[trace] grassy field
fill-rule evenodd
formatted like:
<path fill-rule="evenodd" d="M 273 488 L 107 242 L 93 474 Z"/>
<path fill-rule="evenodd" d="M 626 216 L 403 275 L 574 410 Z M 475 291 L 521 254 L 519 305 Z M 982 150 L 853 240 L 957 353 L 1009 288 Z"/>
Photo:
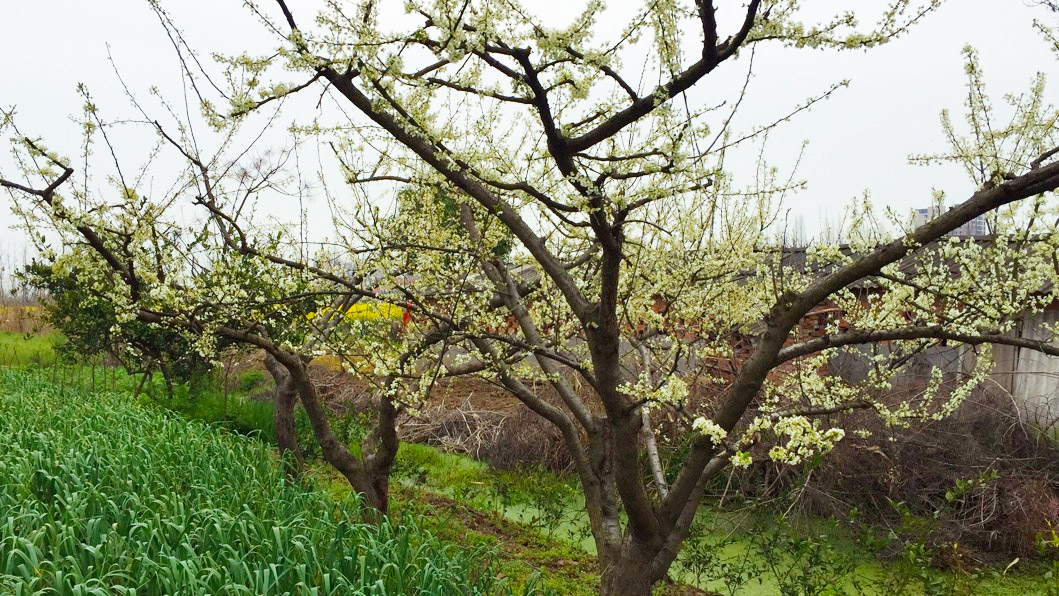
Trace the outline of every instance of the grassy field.
<path fill-rule="evenodd" d="M 366 525 L 356 521 L 358 508 L 352 497 L 338 499 L 312 487 L 292 485 L 284 479 L 267 444 L 135 404 L 127 395 L 59 389 L 40 374 L 0 370 L 0 512 L 0 593 L 23 594 L 491 594 L 511 592 L 496 575 L 489 549 L 456 547 L 443 541 L 407 517 L 401 525 Z"/>
<path fill-rule="evenodd" d="M 45 366 L 54 362 L 55 358 L 54 344 L 55 337 L 50 335 L 37 335 L 0 331 L 0 366 Z"/>
<path fill-rule="evenodd" d="M 126 496 L 120 484 L 107 485 L 106 499 L 140 503 L 156 499 L 177 499 L 185 505 L 174 522 L 190 527 L 244 514 L 239 495 L 272 492 L 271 505 L 254 504 L 253 515 L 271 520 L 236 545 L 213 544 L 233 561 L 238 548 L 289 556 L 266 531 L 287 523 L 323 524 L 314 537 L 337 531 L 336 521 L 355 515 L 348 484 L 322 463 L 312 465 L 308 488 L 295 489 L 280 482 L 268 444 L 272 437 L 270 405 L 249 396 L 268 387 L 259 377 L 240 379 L 239 388 L 225 397 L 217 387 L 200 386 L 193 396 L 187 387 L 178 387 L 174 399 L 163 398 L 160 380 L 154 380 L 154 400 L 142 395 L 135 405 L 129 396 L 139 379 L 111 373 L 107 391 L 95 397 L 66 386 L 76 377 L 50 374 L 48 367 L 35 373 L 0 372 L 0 471 L 0 491 L 11 485 L 8 458 L 27 442 L 48 456 L 18 463 L 26 469 L 56 461 L 48 475 L 62 477 L 64 467 L 88 473 L 88 464 L 78 463 L 88 444 L 118 446 L 117 450 L 92 447 L 92 462 L 106 461 L 116 475 L 144 474 L 157 480 Z M 344 521 L 347 531 L 358 534 L 357 544 L 406 540 L 423 548 L 424 557 L 438 557 L 439 567 L 471 582 L 457 593 L 543 591 L 561 594 L 593 594 L 598 582 L 591 553 L 594 549 L 574 482 L 540 470 L 498 471 L 481 462 L 423 445 L 403 444 L 394 471 L 393 523 L 378 531 Z M 703 506 L 696 536 L 690 541 L 672 575 L 680 581 L 726 596 L 771 596 L 776 594 L 972 596 L 1059 595 L 1059 585 L 1044 564 L 1021 562 L 1008 569 L 987 569 L 970 572 L 942 572 L 929 568 L 925 559 L 905 558 L 882 562 L 843 525 L 804 519 L 797 527 L 766 512 L 735 513 Z M 217 572 L 215 587 L 235 580 L 215 551 L 200 555 L 186 545 L 165 550 L 172 567 L 190 556 L 193 564 Z M 51 339 L 0 335 L 0 341 L 49 363 Z M 41 550 L 38 560 L 51 560 L 51 582 L 72 577 L 54 551 Z M 0 564 L 21 551 L 9 530 L 0 529 Z M 229 487 L 218 479 L 232 467 L 256 470 Z M 47 518 L 62 513 L 48 502 L 28 515 Z M 96 474 L 65 489 L 79 495 L 100 476 Z M 141 471 L 142 454 L 150 454 L 150 469 L 160 462 L 160 471 Z M 33 593 L 31 578 L 27 577 L 11 591 Z M 81 553 L 73 574 L 95 564 Z M 265 582 L 271 575 L 264 558 L 257 561 Z M 384 546 L 375 560 L 382 570 L 389 546 Z M 315 539 L 314 557 L 330 548 Z M 116 576 L 125 577 L 124 562 L 114 562 Z M 133 545 L 121 532 L 110 540 Z M 667 586 L 661 592 L 685 593 L 677 586 Z M 322 577 L 322 564 L 317 560 L 316 577 Z M 164 409 L 192 420 L 162 414 Z M 8 582 L 19 575 L 7 568 Z M 494 584 L 474 584 L 488 576 Z M 103 421 L 128 420 L 119 426 Z M 317 515 L 322 507 L 331 517 Z"/>

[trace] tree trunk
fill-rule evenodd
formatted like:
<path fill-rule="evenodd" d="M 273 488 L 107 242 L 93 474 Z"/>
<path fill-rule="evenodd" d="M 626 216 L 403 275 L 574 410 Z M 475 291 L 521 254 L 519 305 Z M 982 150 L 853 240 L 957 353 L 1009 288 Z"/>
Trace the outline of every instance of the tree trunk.
<path fill-rule="evenodd" d="M 601 596 L 651 596 L 653 583 L 658 579 L 649 577 L 647 571 L 649 558 L 645 556 L 627 554 L 613 559 L 601 558 L 602 565 L 600 591 Z"/>
<path fill-rule="evenodd" d="M 335 435 L 328 419 L 326 408 L 322 403 L 304 364 L 296 363 L 296 356 L 292 356 L 287 370 L 293 387 L 303 406 L 321 450 L 323 458 L 343 475 L 354 489 L 363 494 L 365 506 L 364 516 L 367 521 L 378 520 L 380 512 L 385 512 L 388 505 L 388 478 L 390 465 L 366 465 L 365 461 L 353 454 L 347 446 Z"/>
<path fill-rule="evenodd" d="M 378 417 L 374 427 L 361 443 L 361 448 L 364 465 L 365 483 L 369 485 L 369 491 L 365 491 L 365 497 L 373 507 L 384 513 L 388 511 L 389 479 L 399 446 L 396 425 L 398 411 L 389 393 L 392 387 L 393 378 L 386 378 L 385 389 L 379 397 L 379 403 L 376 409 Z"/>
<path fill-rule="evenodd" d="M 389 474 L 373 470 L 369 468 L 359 475 L 356 481 L 351 480 L 354 489 L 361 494 L 365 505 L 365 517 L 367 521 L 378 521 L 378 515 L 388 513 L 389 493 Z"/>
<path fill-rule="evenodd" d="M 272 355 L 266 355 L 265 362 L 266 367 L 276 384 L 276 391 L 274 401 L 274 426 L 280 455 L 284 458 L 286 470 L 289 476 L 295 476 L 301 472 L 305 460 L 298 444 L 295 425 L 295 409 L 298 398 L 297 388 L 292 377 Z"/>
<path fill-rule="evenodd" d="M 304 462 L 304 458 L 297 440 L 295 421 L 295 407 L 297 403 L 297 394 L 293 384 L 288 376 L 281 386 L 277 387 L 274 408 L 274 423 L 277 442 L 281 457 L 283 457 L 289 475 L 296 475 L 301 472 Z"/>
<path fill-rule="evenodd" d="M 171 401 L 174 399 L 174 389 L 172 381 L 172 376 L 163 358 L 159 357 L 159 367 L 166 389 L 167 399 Z"/>
<path fill-rule="evenodd" d="M 582 483 L 585 487 L 585 504 L 592 524 L 601 576 L 600 594 L 604 596 L 647 596 L 651 594 L 652 587 L 660 578 L 649 573 L 650 564 L 660 545 L 664 543 L 660 536 L 655 535 L 654 548 L 638 541 L 628 534 L 631 530 L 630 525 L 622 523 L 623 511 L 616 499 L 618 494 L 612 444 L 601 436 L 591 438 L 592 467 L 587 477 L 582 476 Z"/>

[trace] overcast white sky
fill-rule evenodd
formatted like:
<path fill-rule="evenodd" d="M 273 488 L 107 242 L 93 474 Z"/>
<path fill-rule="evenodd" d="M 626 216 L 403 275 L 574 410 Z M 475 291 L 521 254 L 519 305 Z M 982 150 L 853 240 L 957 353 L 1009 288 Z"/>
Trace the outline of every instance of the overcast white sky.
<path fill-rule="evenodd" d="M 999 105 L 1001 94 L 1023 91 L 1038 70 L 1055 75 L 1059 63 L 1032 28 L 1033 19 L 1059 20 L 1044 10 L 1028 6 L 1029 0 L 951 0 L 900 41 L 869 52 L 842 52 L 758 50 L 756 73 L 742 116 L 746 122 L 768 122 L 844 77 L 853 84 L 770 139 L 769 156 L 780 165 L 792 163 L 803 138 L 810 143 L 799 173 L 810 182 L 809 190 L 793 198 L 787 206 L 802 216 L 812 233 L 826 217 L 836 218 L 854 197 L 869 189 L 877 203 L 908 210 L 929 203 L 932 188 L 945 189 L 953 200 L 966 195 L 970 188 L 957 169 L 908 166 L 907 155 L 945 149 L 937 115 L 946 106 L 959 114 L 965 95 L 961 50 L 966 43 L 979 49 L 988 84 Z M 68 117 L 80 109 L 75 84 L 86 82 L 101 105 L 125 106 L 115 74 L 108 61 L 108 45 L 127 84 L 142 92 L 153 84 L 172 85 L 180 76 L 173 49 L 145 0 L 0 0 L 0 106 L 16 106 L 23 131 L 42 136 L 61 151 L 73 132 Z M 195 47 L 203 52 L 267 49 L 275 44 L 238 0 L 174 0 L 164 3 Z M 7 196 L 0 197 L 0 252 L 21 245 L 21 234 L 8 229 L 11 218 Z M 530 4 L 557 23 L 584 0 L 543 0 Z M 808 0 L 804 3 L 832 11 L 877 4 L 876 0 Z M 733 64 L 707 85 L 733 85 L 742 83 L 742 67 Z M 313 2 L 294 0 L 290 4 L 307 19 Z M 739 0 L 720 0 L 720 8 L 738 9 Z"/>

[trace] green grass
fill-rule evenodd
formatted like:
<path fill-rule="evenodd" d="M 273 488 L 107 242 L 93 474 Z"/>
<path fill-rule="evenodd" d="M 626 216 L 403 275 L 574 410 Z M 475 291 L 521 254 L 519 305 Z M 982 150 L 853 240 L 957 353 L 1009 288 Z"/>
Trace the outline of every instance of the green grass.
<path fill-rule="evenodd" d="M 855 536 L 847 525 L 812 519 L 794 523 L 764 510 L 749 509 L 740 513 L 704 505 L 698 514 L 698 535 L 689 540 L 670 574 L 671 579 L 726 596 L 775 596 L 781 594 L 818 594 L 826 596 L 1046 596 L 1050 585 L 1059 595 L 1059 582 L 1046 579 L 1044 564 L 1024 561 L 1007 570 L 987 568 L 971 573 L 933 570 L 927 557 L 916 560 L 881 560 Z M 440 452 L 425 445 L 402 445 L 395 473 L 402 482 L 418 491 L 444 495 L 479 512 L 490 514 L 504 530 L 505 539 L 518 545 L 512 555 L 526 561 L 576 560 L 578 551 L 591 570 L 595 550 L 579 493 L 568 481 L 534 469 L 514 472 L 491 469 L 483 463 L 464 456 Z M 556 583 L 544 584 L 562 593 L 590 593 L 596 579 L 591 572 L 579 580 L 556 573 L 545 578 Z M 564 495 L 559 508 L 544 495 Z M 810 590 L 812 583 L 828 587 L 820 593 Z M 695 559 L 696 552 L 705 554 L 707 560 Z"/>
<path fill-rule="evenodd" d="M 52 364 L 56 360 L 55 343 L 58 337 L 54 334 L 44 335 L 31 335 L 0 331 L 0 366 L 46 366 Z"/>
<path fill-rule="evenodd" d="M 131 393 L 139 386 L 144 395 L 189 418 L 222 424 L 228 428 L 246 434 L 259 434 L 264 441 L 273 442 L 272 403 L 253 398 L 252 394 L 264 392 L 271 388 L 271 379 L 265 379 L 261 371 L 249 371 L 237 380 L 239 386 L 227 396 L 213 379 L 203 379 L 201 383 L 175 384 L 173 400 L 168 398 L 164 381 L 157 372 L 140 387 L 141 375 L 130 376 L 122 368 L 95 366 L 96 388 Z M 20 334 L 0 331 L 0 367 L 41 369 L 60 386 L 92 387 L 92 367 L 79 363 L 63 362 L 57 351 L 64 340 L 57 332 L 43 335 Z"/>
<path fill-rule="evenodd" d="M 270 448 L 262 442 L 137 405 L 126 395 L 106 392 L 95 394 L 56 387 L 41 373 L 0 370 L 0 512 L 0 593 L 23 594 L 494 594 L 508 591 L 493 569 L 489 549 L 456 547 L 443 541 L 408 517 L 402 524 L 365 525 L 356 521 L 358 510 L 353 498 L 335 500 L 324 492 L 285 481 Z"/>
<path fill-rule="evenodd" d="M 496 550 L 498 554 L 496 569 L 499 576 L 508 579 L 514 587 L 537 586 L 552 593 L 573 596 L 590 596 L 598 593 L 599 579 L 596 560 L 590 553 L 575 545 L 547 537 L 534 528 L 507 519 L 494 511 L 484 511 L 454 500 L 439 496 L 434 492 L 403 484 L 395 486 L 393 505 L 394 514 L 401 517 L 413 516 L 444 539 Z"/>
<path fill-rule="evenodd" d="M 559 477 L 548 471 L 529 467 L 516 470 L 501 470 L 492 468 L 485 463 L 466 456 L 443 452 L 428 445 L 403 443 L 398 453 L 393 473 L 397 481 L 429 490 L 480 510 L 498 513 L 502 518 L 525 526 L 540 533 L 546 538 L 574 545 L 594 555 L 595 546 L 589 530 L 582 497 L 575 479 L 571 477 Z"/>
<path fill-rule="evenodd" d="M 273 407 L 271 401 L 256 399 L 245 390 L 232 391 L 226 396 L 221 388 L 208 384 L 194 389 L 187 386 L 176 386 L 173 400 L 165 396 L 165 389 L 160 379 L 152 379 L 155 384 L 152 391 L 159 404 L 188 418 L 221 424 L 228 428 L 244 434 L 256 435 L 266 442 L 275 443 L 275 432 L 273 420 Z M 307 421 L 302 421 L 302 425 L 307 428 Z"/>
<path fill-rule="evenodd" d="M 699 514 L 697 535 L 687 541 L 680 560 L 671 571 L 671 578 L 715 593 L 734 596 L 774 596 L 778 594 L 799 594 L 887 596 L 1046 596 L 1050 585 L 1059 594 L 1059 582 L 1045 579 L 1045 565 L 1034 562 L 1019 562 L 1009 570 L 986 568 L 973 573 L 939 571 L 929 566 L 929 556 L 916 560 L 882 561 L 847 526 L 822 520 L 803 520 L 796 524 L 764 510 L 726 511 L 704 504 Z M 492 527 L 502 529 L 503 541 L 489 534 L 480 538 L 488 543 L 509 544 L 510 574 L 518 575 L 519 561 L 550 568 L 541 581 L 560 593 L 591 593 L 598 580 L 592 571 L 594 548 L 579 492 L 572 481 L 538 470 L 505 471 L 493 469 L 484 463 L 465 456 L 441 452 L 427 445 L 402 444 L 394 470 L 396 480 L 422 499 L 424 494 L 442 495 L 477 512 L 463 517 L 487 516 Z M 582 577 L 569 577 L 553 564 L 557 561 L 579 561 Z M 814 583 L 828 588 L 818 593 L 810 589 Z M 473 527 L 465 528 L 466 535 L 474 535 Z"/>

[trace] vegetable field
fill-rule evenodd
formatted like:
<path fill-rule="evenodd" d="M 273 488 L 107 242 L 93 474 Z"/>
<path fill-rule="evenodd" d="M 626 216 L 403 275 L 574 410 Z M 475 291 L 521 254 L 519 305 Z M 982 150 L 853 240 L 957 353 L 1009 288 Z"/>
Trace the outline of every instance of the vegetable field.
<path fill-rule="evenodd" d="M 270 448 L 261 442 L 135 404 L 127 395 L 62 391 L 37 373 L 5 371 L 0 372 L 0 547 L 0 593 L 77 595 L 98 594 L 492 594 L 510 592 L 493 573 L 489 551 L 457 549 L 414 525 L 362 524 L 354 500 L 336 501 L 326 493 L 286 481 Z"/>

